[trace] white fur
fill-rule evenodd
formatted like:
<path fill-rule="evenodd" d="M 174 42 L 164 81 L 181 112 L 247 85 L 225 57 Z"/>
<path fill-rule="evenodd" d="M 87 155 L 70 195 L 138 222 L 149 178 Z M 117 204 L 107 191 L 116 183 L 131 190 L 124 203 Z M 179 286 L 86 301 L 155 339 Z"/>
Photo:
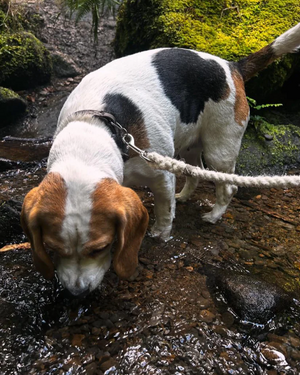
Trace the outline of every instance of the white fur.
<path fill-rule="evenodd" d="M 297 25 L 292 28 L 288 30 L 277 38 L 272 45 L 272 48 L 277 56 L 280 56 L 284 54 L 289 53 L 294 50 L 296 50 L 300 47 L 299 43 L 300 27 L 300 23 L 297 24 Z"/>
<path fill-rule="evenodd" d="M 63 178 L 66 184 L 67 192 L 65 211 L 65 215 L 60 235 L 64 243 L 64 248 L 68 258 L 57 258 L 57 272 L 62 284 L 75 295 L 87 289 L 90 291 L 97 287 L 101 282 L 105 273 L 110 265 L 110 255 L 106 253 L 104 257 L 102 253 L 92 261 L 80 256 L 84 244 L 89 240 L 90 222 L 92 207 L 91 197 L 97 184 L 104 178 L 112 178 L 121 184 L 123 180 L 123 161 L 115 143 L 104 128 L 80 121 L 73 121 L 65 126 L 56 136 L 48 160 L 48 172 L 58 172 Z"/>

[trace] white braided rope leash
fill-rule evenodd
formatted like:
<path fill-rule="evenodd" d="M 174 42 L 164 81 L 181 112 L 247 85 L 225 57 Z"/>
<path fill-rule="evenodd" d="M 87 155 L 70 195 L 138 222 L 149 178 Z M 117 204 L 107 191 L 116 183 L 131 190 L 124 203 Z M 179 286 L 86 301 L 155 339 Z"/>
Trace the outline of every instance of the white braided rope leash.
<path fill-rule="evenodd" d="M 166 170 L 178 176 L 183 175 L 200 178 L 202 180 L 210 181 L 220 183 L 226 183 L 242 187 L 263 187 L 268 188 L 275 187 L 277 188 L 294 187 L 300 186 L 300 176 L 293 175 L 289 176 L 241 176 L 233 174 L 219 172 L 202 169 L 202 168 L 188 164 L 183 161 L 163 156 L 155 152 L 148 153 L 146 154 L 148 163 L 153 169 Z"/>

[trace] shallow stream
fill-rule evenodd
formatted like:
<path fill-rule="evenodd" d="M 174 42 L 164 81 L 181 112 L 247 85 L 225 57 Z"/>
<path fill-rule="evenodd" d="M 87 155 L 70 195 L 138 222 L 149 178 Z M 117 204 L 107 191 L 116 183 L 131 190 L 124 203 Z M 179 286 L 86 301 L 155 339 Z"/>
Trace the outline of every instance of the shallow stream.
<path fill-rule="evenodd" d="M 279 190 L 274 189 L 261 191 L 243 190 L 234 199 L 223 219 L 214 226 L 201 221 L 200 215 L 207 210 L 214 198 L 213 185 L 209 183 L 199 185 L 196 193 L 188 203 L 178 205 L 172 241 L 164 244 L 158 243 L 146 236 L 140 255 L 139 276 L 132 282 L 119 281 L 112 269 L 108 272 L 101 288 L 83 300 L 69 299 L 57 284 L 45 281 L 34 271 L 30 251 L 23 249 L 1 253 L 0 290 L 1 312 L 0 316 L 1 374 L 200 374 L 298 374 L 300 370 L 300 248 L 299 241 L 300 221 L 298 214 L 300 208 L 299 189 Z M 215 277 L 228 271 L 252 277 L 257 276 L 268 283 L 280 285 L 290 297 L 291 304 L 263 323 L 245 321 L 228 301 Z M 0 198 L 21 200 L 26 191 L 37 184 L 45 173 L 45 165 L 42 161 L 31 168 L 10 170 L 1 174 Z M 138 189 L 153 222 L 153 196 L 146 188 Z M 1 233 L 2 245 L 12 242 L 22 243 L 27 240 L 21 235 L 5 240 L 5 234 Z"/>

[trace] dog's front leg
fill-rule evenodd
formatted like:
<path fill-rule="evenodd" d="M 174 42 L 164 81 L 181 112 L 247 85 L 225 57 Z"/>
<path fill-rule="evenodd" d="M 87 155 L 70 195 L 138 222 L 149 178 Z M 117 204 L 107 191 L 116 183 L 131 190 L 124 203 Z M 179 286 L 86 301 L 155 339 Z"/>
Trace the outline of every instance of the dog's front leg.
<path fill-rule="evenodd" d="M 123 185 L 125 186 L 144 185 L 148 186 L 154 194 L 154 211 L 156 220 L 151 230 L 151 236 L 161 239 L 165 241 L 169 240 L 172 227 L 172 222 L 175 216 L 175 186 L 176 180 L 174 174 L 165 171 L 155 170 L 148 165 L 141 158 L 137 157 L 131 159 L 125 163 L 125 169 Z"/>
<path fill-rule="evenodd" d="M 149 184 L 149 186 L 152 191 L 154 195 L 154 209 L 156 220 L 151 230 L 151 236 L 167 241 L 170 239 L 170 235 L 172 227 L 172 223 L 175 216 L 175 175 L 168 172 L 163 172 L 161 170 Z"/>

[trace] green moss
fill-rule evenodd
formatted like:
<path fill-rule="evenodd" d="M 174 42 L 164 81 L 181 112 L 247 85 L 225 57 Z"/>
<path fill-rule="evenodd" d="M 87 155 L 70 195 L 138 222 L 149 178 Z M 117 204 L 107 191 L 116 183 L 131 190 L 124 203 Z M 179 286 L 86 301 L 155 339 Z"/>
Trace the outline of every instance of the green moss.
<path fill-rule="evenodd" d="M 298 0 L 274 0 L 270 1 L 244 0 L 230 2 L 226 1 L 222 2 L 218 0 L 195 0 L 191 1 L 177 0 L 148 0 L 141 2 L 137 0 L 125 0 L 121 8 L 118 20 L 117 41 L 119 37 L 120 28 L 127 31 L 127 23 L 135 25 L 128 32 L 141 31 L 147 38 L 148 26 L 157 31 L 151 33 L 152 39 L 147 41 L 149 48 L 164 46 L 174 46 L 191 48 L 208 52 L 229 60 L 235 60 L 256 51 L 272 41 L 276 37 L 292 26 L 299 22 L 300 4 Z M 123 54 L 126 53 L 126 45 L 123 45 Z M 146 25 L 143 21 L 147 18 Z M 150 6 L 150 14 L 148 11 Z"/>
<path fill-rule="evenodd" d="M 115 39 L 115 46 L 116 54 L 119 56 L 136 52 L 150 48 L 151 42 L 160 34 L 155 21 L 159 16 L 163 10 L 163 2 L 160 0 L 143 0 L 142 5 L 142 9 L 140 8 L 141 4 L 135 0 L 127 0 L 120 8 L 118 14 L 117 31 Z"/>
<path fill-rule="evenodd" d="M 15 92 L 9 89 L 2 87 L 0 87 L 0 100 L 18 99 L 20 99 L 20 96 Z"/>
<path fill-rule="evenodd" d="M 32 9 L 29 11 L 24 4 L 17 2 L 10 2 L 9 8 L 7 3 L 0 0 L 0 33 L 5 32 L 30 31 L 34 33 L 38 32 L 39 29 L 43 22 L 42 17 L 38 14 L 33 12 Z"/>
<path fill-rule="evenodd" d="M 299 0 L 274 0 L 270 1 L 256 0 L 236 0 L 232 1 L 206 0 L 125 0 L 121 6 L 118 18 L 115 42 L 115 49 L 117 56 L 121 56 L 152 48 L 167 46 L 189 48 L 210 53 L 231 61 L 236 61 L 245 56 L 257 51 L 271 42 L 279 35 L 299 22 L 300 6 Z M 267 94 L 283 84 L 292 72 L 295 65 L 300 64 L 300 55 L 286 57 L 280 62 L 273 64 L 262 76 L 259 81 L 255 80 L 248 84 L 249 94 L 261 100 L 259 94 Z"/>
<path fill-rule="evenodd" d="M 19 90 L 47 82 L 50 78 L 52 69 L 51 59 L 50 55 L 41 42 L 30 33 L 24 32 L 9 34 L 0 34 L 0 84 L 4 86 Z"/>
<path fill-rule="evenodd" d="M 263 119 L 259 119 L 250 124 L 244 136 L 240 153 L 237 164 L 237 173 L 242 174 L 258 175 L 259 174 L 280 174 L 284 173 L 287 166 L 291 169 L 293 165 L 298 165 L 300 161 L 299 155 L 300 143 L 300 131 L 299 127 L 292 125 L 273 125 L 267 122 Z M 272 138 L 272 141 L 266 139 L 266 135 Z"/>
<path fill-rule="evenodd" d="M 10 3 L 9 8 L 7 2 L 0 1 L 0 84 L 10 87 L 17 90 L 31 87 L 48 81 L 51 73 L 51 60 L 50 55 L 44 47 L 43 44 L 30 33 L 25 31 L 37 32 L 43 21 L 39 15 L 28 11 L 22 3 Z"/>

